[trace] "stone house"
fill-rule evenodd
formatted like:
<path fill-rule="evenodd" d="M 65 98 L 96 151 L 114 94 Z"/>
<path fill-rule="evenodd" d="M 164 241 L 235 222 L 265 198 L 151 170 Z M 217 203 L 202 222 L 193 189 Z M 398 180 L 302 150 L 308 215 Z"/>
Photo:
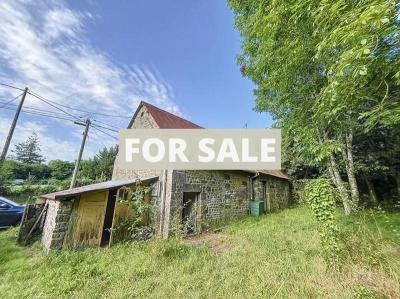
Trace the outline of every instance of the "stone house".
<path fill-rule="evenodd" d="M 171 228 L 174 222 L 186 222 L 190 221 L 189 225 L 194 233 L 199 233 L 209 226 L 216 222 L 224 221 L 231 218 L 244 216 L 248 214 L 250 201 L 256 199 L 264 200 L 264 210 L 268 213 L 288 206 L 290 198 L 290 193 L 288 177 L 279 170 L 230 171 L 214 170 L 173 170 L 151 171 L 147 170 L 125 171 L 119 165 L 118 156 L 114 164 L 113 179 L 140 179 L 144 177 L 158 177 L 158 196 L 154 198 L 157 211 L 154 221 L 155 228 L 158 234 L 166 238 L 169 236 Z M 203 129 L 200 126 L 145 102 L 141 102 L 129 124 L 128 129 L 141 129 L 145 128 L 160 129 Z"/>
<path fill-rule="evenodd" d="M 111 181 L 57 192 L 40 196 L 47 205 L 47 214 L 43 225 L 42 242 L 46 250 L 67 247 L 96 246 L 107 246 L 112 243 L 113 233 L 112 229 L 118 220 L 128 215 L 126 209 L 116 201 L 117 194 L 122 187 L 133 186 L 139 181 L 145 185 L 151 186 L 150 200 L 154 203 L 155 210 L 154 217 L 151 221 L 153 227 L 157 235 L 167 238 L 171 234 L 171 230 L 175 224 L 184 225 L 190 233 L 196 234 L 205 230 L 211 225 L 237 217 L 248 215 L 250 201 L 257 199 L 264 201 L 264 210 L 268 213 L 288 206 L 290 198 L 289 182 L 287 176 L 279 170 L 171 170 L 139 170 L 135 171 L 125 170 L 121 167 L 117 156 L 113 171 L 113 177 Z M 128 129 L 144 128 L 169 129 L 203 129 L 200 126 L 145 102 L 141 102 L 129 124 Z"/>

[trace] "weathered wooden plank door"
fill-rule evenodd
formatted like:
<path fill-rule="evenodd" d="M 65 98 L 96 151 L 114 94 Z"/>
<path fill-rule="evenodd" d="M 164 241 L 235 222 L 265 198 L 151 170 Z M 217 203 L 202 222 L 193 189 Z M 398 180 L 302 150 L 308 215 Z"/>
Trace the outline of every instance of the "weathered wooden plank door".
<path fill-rule="evenodd" d="M 125 192 L 123 189 L 119 189 L 116 197 L 117 199 L 115 206 L 111 234 L 110 243 L 109 241 L 110 246 L 119 242 L 130 239 L 130 232 L 125 228 L 120 226 L 121 222 L 125 219 L 134 216 L 135 212 L 130 204 L 123 203 L 118 201 L 118 198 L 122 198 L 127 195 L 122 194 Z M 151 199 L 150 194 L 147 194 L 144 199 L 148 204 Z M 147 225 L 151 219 L 147 219 L 146 221 Z"/>
<path fill-rule="evenodd" d="M 81 196 L 79 202 L 76 219 L 74 227 L 72 242 L 74 247 L 95 246 L 99 246 L 101 241 L 108 196 L 108 191 L 100 191 L 86 194 Z"/>
<path fill-rule="evenodd" d="M 129 231 L 123 230 L 124 229 L 120 229 L 117 231 L 115 230 L 119 225 L 122 220 L 126 218 L 134 215 L 134 211 L 133 210 L 128 204 L 122 203 L 117 201 L 115 205 L 114 215 L 110 241 L 110 246 L 113 244 L 120 242 L 128 238 L 129 236 Z"/>

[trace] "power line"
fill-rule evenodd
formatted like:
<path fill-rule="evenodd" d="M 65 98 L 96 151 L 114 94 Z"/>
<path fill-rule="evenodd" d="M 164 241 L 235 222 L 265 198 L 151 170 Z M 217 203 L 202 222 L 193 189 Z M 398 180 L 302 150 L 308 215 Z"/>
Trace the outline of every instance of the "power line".
<path fill-rule="evenodd" d="M 99 125 L 95 124 L 97 125 L 92 125 L 92 126 L 105 129 L 113 132 L 119 133 L 119 131 L 114 129 Z"/>
<path fill-rule="evenodd" d="M 101 115 L 109 117 L 113 117 L 130 118 L 130 117 L 118 115 L 113 115 L 104 113 L 92 112 L 85 110 L 80 109 L 61 104 L 43 97 L 42 96 L 31 91 L 28 91 L 29 94 L 51 106 L 56 109 L 62 112 L 63 114 L 31 107 L 25 107 L 24 112 L 37 115 L 50 117 L 54 118 L 65 119 L 63 116 L 67 115 L 77 120 L 81 120 L 82 117 L 78 117 L 75 115 L 59 107 L 59 106 L 73 110 L 91 114 Z M 113 132 L 119 132 L 114 129 L 120 129 L 117 127 L 109 124 L 98 120 L 93 120 L 106 126 L 94 125 Z M 11 102 L 15 99 L 1 104 L 4 104 L 0 108 L 4 108 L 6 106 L 12 106 Z M 17 87 L 3 83 L 0 84 L 12 88 L 19 89 Z M 52 114 L 57 114 L 61 116 L 57 117 Z M 49 112 L 53 115 L 48 115 Z M 7 110 L 12 110 L 11 108 Z"/>
<path fill-rule="evenodd" d="M 33 111 L 27 111 L 23 109 L 22 108 L 22 112 L 25 113 L 41 116 L 46 117 L 57 119 L 66 120 L 73 122 L 75 122 L 75 119 L 64 117 L 56 116 L 43 113 L 41 113 Z M 118 138 L 98 128 L 102 128 L 110 130 L 114 132 L 119 132 L 102 126 L 94 125 L 93 124 L 90 126 L 106 135 L 115 139 L 118 140 Z M 16 109 L 5 107 L 6 108 L 1 108 L 3 109 L 15 111 Z"/>
<path fill-rule="evenodd" d="M 56 102 L 48 99 L 46 99 L 30 91 L 29 94 L 33 95 L 34 96 L 38 96 L 45 100 L 49 102 L 65 108 L 86 113 L 104 116 L 108 117 L 125 118 L 129 119 L 132 117 L 120 115 L 106 114 L 108 113 L 92 112 L 90 111 L 77 108 L 76 108 L 62 104 Z M 2 83 L 0 81 L 0 85 L 1 85 L 19 90 L 23 91 L 25 90 L 8 84 Z M 65 97 L 66 98 L 67 98 L 77 93 L 72 93 Z"/>
<path fill-rule="evenodd" d="M 125 118 L 129 119 L 132 118 L 128 116 L 116 115 L 109 114 L 97 112 L 93 112 L 76 108 L 70 107 L 66 105 L 59 104 L 60 106 L 74 110 L 79 111 L 85 113 L 96 115 L 108 117 L 121 118 Z"/>
<path fill-rule="evenodd" d="M 118 140 L 118 138 L 98 128 L 99 127 L 91 126 L 96 130 L 97 130 L 106 135 L 116 140 Z"/>
<path fill-rule="evenodd" d="M 60 108 L 53 104 L 48 100 L 39 95 L 38 95 L 34 93 L 30 92 L 28 93 L 40 100 L 57 109 L 74 118 L 78 120 L 82 120 L 80 118 Z"/>
<path fill-rule="evenodd" d="M 30 106 L 24 106 L 24 108 L 26 111 L 31 110 L 47 113 L 51 113 L 52 115 L 56 114 L 57 115 L 65 116 L 65 113 L 56 112 L 48 110 L 41 109 Z M 1 108 L 7 106 L 11 106 L 15 107 L 19 105 L 4 102 L 0 102 L 0 104 L 4 104 L 4 106 L 0 107 Z"/>
<path fill-rule="evenodd" d="M 22 110 L 22 112 L 41 116 L 47 116 L 51 118 L 62 119 L 74 121 L 76 119 L 67 118 L 64 113 L 60 113 L 47 110 L 40 109 L 32 107 L 28 107 L 24 106 L 26 107 Z M 121 129 L 120 128 L 116 126 L 110 125 L 104 122 L 97 120 L 93 121 L 98 122 L 111 127 L 107 127 L 100 125 L 97 124 L 93 125 L 92 123 L 92 126 L 97 126 L 97 127 L 112 131 L 112 132 L 116 132 L 118 133 L 119 131 L 114 129 Z M 16 111 L 14 110 L 17 110 L 10 107 L 4 107 L 7 106 L 16 106 L 16 105 L 8 103 L 4 103 L 4 106 L 0 107 L 0 109 L 4 109 Z"/>
<path fill-rule="evenodd" d="M 77 108 L 76 108 L 58 103 L 54 101 L 47 99 L 31 91 L 30 90 L 29 94 L 40 99 L 51 103 L 65 108 L 85 113 L 86 113 L 105 116 L 109 117 L 130 118 L 132 117 L 128 116 L 112 114 L 98 112 L 94 112 Z M 15 86 L 0 82 L 0 86 L 1 85 L 5 86 L 23 91 L 25 90 L 23 89 Z M 66 98 L 70 97 L 77 93 L 72 93 L 65 97 Z M 62 112 L 66 113 L 65 111 Z"/>
<path fill-rule="evenodd" d="M 9 101 L 3 104 L 5 105 L 1 106 L 0 107 L 1 108 L 2 108 L 8 105 L 12 102 L 19 98 L 23 93 L 20 94 Z M 15 106 L 17 106 L 16 104 Z"/>
<path fill-rule="evenodd" d="M 94 112 L 77 108 L 72 107 L 67 105 L 61 104 L 51 100 L 47 99 L 46 100 L 56 105 L 69 109 L 85 113 L 91 114 L 104 116 L 109 117 L 126 118 L 132 118 L 128 116 L 117 115 L 107 114 L 106 113 Z M 64 98 L 67 98 L 75 94 L 76 93 L 73 93 Z"/>
<path fill-rule="evenodd" d="M 41 116 L 57 119 L 59 119 L 71 121 L 73 122 L 77 120 L 75 119 L 59 116 L 57 116 L 49 114 L 42 113 L 34 111 L 28 111 L 24 109 L 20 110 L 24 113 L 28 113 L 29 114 Z M 12 111 L 16 111 L 17 109 L 10 108 L 8 107 L 3 107 L 5 108 L 0 108 L 3 109 L 10 110 Z"/>
<path fill-rule="evenodd" d="M 106 125 L 110 127 L 114 128 L 118 130 L 121 128 L 101 121 L 94 119 L 92 120 L 95 122 L 96 122 L 100 123 L 104 125 Z"/>
<path fill-rule="evenodd" d="M 0 81 L 0 85 L 15 89 L 22 91 L 24 91 L 24 89 L 13 86 L 8 84 L 2 83 Z"/>
<path fill-rule="evenodd" d="M 108 148 L 108 147 L 101 139 L 101 137 L 97 132 L 93 131 L 94 135 L 98 137 L 99 138 L 99 142 L 106 148 Z M 90 138 L 90 135 L 89 136 Z"/>

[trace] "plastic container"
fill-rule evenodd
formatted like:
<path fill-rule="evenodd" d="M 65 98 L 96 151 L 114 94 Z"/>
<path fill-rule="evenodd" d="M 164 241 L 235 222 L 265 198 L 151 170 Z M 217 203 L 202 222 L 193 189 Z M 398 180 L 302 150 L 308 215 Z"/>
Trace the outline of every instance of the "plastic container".
<path fill-rule="evenodd" d="M 262 215 L 263 213 L 264 215 L 264 201 L 260 200 L 250 201 L 250 215 L 255 216 L 257 217 Z"/>

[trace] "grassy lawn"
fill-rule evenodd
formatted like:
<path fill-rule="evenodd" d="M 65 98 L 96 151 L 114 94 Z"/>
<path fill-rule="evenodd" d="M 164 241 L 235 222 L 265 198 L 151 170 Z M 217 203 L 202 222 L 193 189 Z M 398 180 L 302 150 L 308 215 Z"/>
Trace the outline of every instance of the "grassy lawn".
<path fill-rule="evenodd" d="M 307 207 L 297 207 L 259 218 L 246 218 L 229 225 L 213 237 L 213 242 L 206 238 L 204 243 L 173 240 L 123 244 L 107 249 L 93 249 L 77 252 L 66 251 L 44 255 L 37 244 L 30 248 L 22 248 L 15 245 L 16 229 L 0 232 L 0 293 L 2 298 L 19 298 L 26 297 L 49 298 L 59 297 L 64 298 L 124 298 L 128 297 L 179 298 L 189 297 L 198 298 L 316 298 L 400 298 L 400 213 L 366 212 L 359 216 L 345 217 L 338 213 L 339 225 L 342 231 L 341 241 L 344 251 L 341 270 L 328 270 L 322 257 L 316 223 Z"/>

